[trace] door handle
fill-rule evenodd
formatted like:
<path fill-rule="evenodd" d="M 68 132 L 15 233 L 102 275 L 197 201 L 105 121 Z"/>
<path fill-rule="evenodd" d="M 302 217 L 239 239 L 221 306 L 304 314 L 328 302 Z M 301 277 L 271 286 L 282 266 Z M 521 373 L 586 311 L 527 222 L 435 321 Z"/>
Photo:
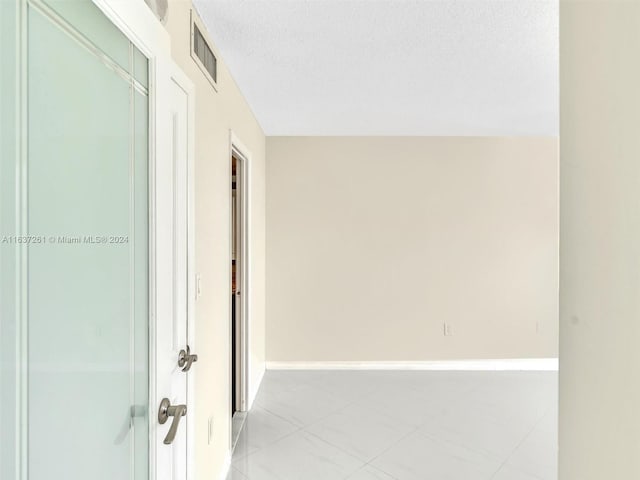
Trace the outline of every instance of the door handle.
<path fill-rule="evenodd" d="M 187 405 L 171 405 L 169 398 L 163 398 L 160 405 L 158 413 L 158 420 L 160 424 L 166 423 L 169 417 L 173 417 L 172 423 L 163 443 L 167 445 L 171 444 L 174 440 L 177 432 L 177 430 L 181 417 L 186 415 L 187 411 Z"/>
<path fill-rule="evenodd" d="M 183 370 L 181 371 L 186 372 L 190 370 L 192 363 L 197 362 L 198 359 L 198 355 L 190 353 L 190 348 L 187 344 L 186 350 L 180 350 L 179 355 L 178 362 L 178 366 Z"/>

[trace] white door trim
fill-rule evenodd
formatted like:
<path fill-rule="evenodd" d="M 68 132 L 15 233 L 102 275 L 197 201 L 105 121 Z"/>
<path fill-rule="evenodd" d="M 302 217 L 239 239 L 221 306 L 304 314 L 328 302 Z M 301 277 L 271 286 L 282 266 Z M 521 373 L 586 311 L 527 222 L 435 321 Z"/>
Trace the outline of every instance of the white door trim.
<path fill-rule="evenodd" d="M 143 0 L 91 0 L 136 46 L 143 53 L 151 60 L 170 61 L 171 57 L 170 42 L 170 36 L 148 7 Z"/>
<path fill-rule="evenodd" d="M 150 201 L 149 238 L 150 267 L 149 276 L 149 355 L 150 381 L 149 390 L 150 480 L 158 479 L 156 440 L 158 433 L 157 410 L 163 393 L 157 391 L 156 383 L 157 369 L 157 330 L 158 316 L 169 310 L 165 308 L 162 295 L 157 294 L 161 283 L 172 285 L 172 281 L 158 272 L 161 258 L 157 254 L 157 242 L 160 237 L 159 223 L 166 225 L 171 224 L 170 218 L 159 222 L 157 216 L 158 184 L 168 180 L 157 177 L 157 165 L 171 163 L 169 112 L 171 107 L 169 91 L 172 78 L 188 93 L 188 177 L 187 222 L 188 316 L 189 341 L 195 346 L 195 303 L 194 290 L 195 241 L 193 189 L 194 151 L 194 113 L 195 91 L 192 83 L 184 73 L 176 66 L 171 57 L 170 35 L 142 0 L 92 0 L 95 5 L 124 33 L 149 60 L 149 197 Z M 193 403 L 195 391 L 195 372 L 191 371 L 187 394 L 191 404 L 187 417 L 187 480 L 195 479 L 195 450 L 194 437 L 196 414 Z"/>
<path fill-rule="evenodd" d="M 248 411 L 251 407 L 253 397 L 250 393 L 250 368 L 251 364 L 250 339 L 251 313 L 249 300 L 251 293 L 251 243 L 250 239 L 251 231 L 251 195 L 250 182 L 252 170 L 251 153 L 234 132 L 229 130 L 229 165 L 234 154 L 242 161 L 243 165 L 240 190 L 242 197 L 240 204 L 242 210 L 241 214 L 243 238 L 241 248 L 241 282 L 240 288 L 241 296 L 241 351 L 242 355 L 240 365 L 242 382 L 240 395 L 241 411 Z M 231 214 L 230 215 L 230 240 L 229 259 L 232 255 L 232 242 L 233 236 Z M 232 207 L 231 192 L 230 190 L 230 212 Z M 230 346 L 232 341 L 231 330 L 229 336 Z M 231 358 L 232 350 L 230 347 L 230 365 L 232 365 Z M 230 405 L 232 392 L 230 388 Z M 230 425 L 230 439 L 231 437 L 231 423 Z"/>

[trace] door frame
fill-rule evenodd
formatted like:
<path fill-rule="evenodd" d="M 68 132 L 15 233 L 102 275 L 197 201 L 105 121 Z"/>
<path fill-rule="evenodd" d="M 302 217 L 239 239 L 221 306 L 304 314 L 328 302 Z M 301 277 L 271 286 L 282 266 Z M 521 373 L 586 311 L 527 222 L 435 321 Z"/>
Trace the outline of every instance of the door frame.
<path fill-rule="evenodd" d="M 157 467 L 159 459 L 157 448 L 158 427 L 157 412 L 163 393 L 157 390 L 157 368 L 158 352 L 156 348 L 158 325 L 163 322 L 157 318 L 168 310 L 162 301 L 167 296 L 157 292 L 167 292 L 173 285 L 173 280 L 157 272 L 162 269 L 162 255 L 158 255 L 164 226 L 172 224 L 173 220 L 167 216 L 159 217 L 157 204 L 164 200 L 159 192 L 167 182 L 172 182 L 173 178 L 161 178 L 157 173 L 157 166 L 171 164 L 171 151 L 169 143 L 172 127 L 169 121 L 169 113 L 171 109 L 170 86 L 173 80 L 188 94 L 187 133 L 187 245 L 188 297 L 187 306 L 188 342 L 196 352 L 195 339 L 195 209 L 194 192 L 195 144 L 195 88 L 190 79 L 172 60 L 170 38 L 168 33 L 143 0 L 91 0 L 124 35 L 149 59 L 149 289 L 149 470 L 150 480 L 163 480 Z M 187 435 L 187 471 L 184 476 L 188 480 L 195 480 L 195 427 L 196 419 L 195 396 L 195 372 L 191 371 L 187 386 L 187 396 L 189 404 L 189 412 L 186 419 Z"/>
<path fill-rule="evenodd" d="M 250 409 L 249 398 L 249 383 L 251 359 L 250 344 L 250 334 L 251 316 L 249 299 L 251 290 L 250 268 L 251 264 L 251 243 L 250 239 L 251 209 L 250 181 L 251 171 L 251 154 L 234 132 L 229 130 L 229 177 L 231 181 L 231 161 L 234 154 L 242 163 L 242 170 L 240 190 L 241 226 L 242 235 L 240 256 L 242 260 L 240 265 L 241 269 L 241 282 L 239 286 L 241 294 L 240 334 L 240 347 L 241 351 L 240 360 L 240 412 L 245 412 Z M 230 230 L 229 241 L 229 266 L 231 262 L 233 248 L 233 229 L 232 210 L 233 206 L 231 185 L 229 181 L 229 220 Z M 232 312 L 230 304 L 229 315 L 229 346 L 230 381 L 234 375 L 232 357 L 233 353 L 232 342 Z M 233 413 L 232 398 L 232 390 L 233 382 L 229 381 L 229 404 Z M 230 267 L 229 272 L 229 284 L 231 287 L 232 275 Z M 229 426 L 229 434 L 232 439 L 232 422 Z"/>

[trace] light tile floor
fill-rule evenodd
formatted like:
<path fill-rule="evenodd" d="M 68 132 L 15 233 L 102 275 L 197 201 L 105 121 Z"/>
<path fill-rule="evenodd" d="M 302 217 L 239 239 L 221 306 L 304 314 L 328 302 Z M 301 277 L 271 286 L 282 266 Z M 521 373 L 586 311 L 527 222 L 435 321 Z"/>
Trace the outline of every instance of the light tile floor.
<path fill-rule="evenodd" d="M 253 409 L 248 415 L 234 451 L 229 480 L 557 480 L 557 374 L 548 372 L 404 372 L 370 371 L 267 371 Z"/>

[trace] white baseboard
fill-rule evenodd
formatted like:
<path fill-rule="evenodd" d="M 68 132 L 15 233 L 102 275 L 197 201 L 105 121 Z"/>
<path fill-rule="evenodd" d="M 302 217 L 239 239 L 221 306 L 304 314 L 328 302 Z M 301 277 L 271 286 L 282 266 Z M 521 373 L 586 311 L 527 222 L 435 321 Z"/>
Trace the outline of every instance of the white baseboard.
<path fill-rule="evenodd" d="M 538 359 L 491 359 L 469 360 L 434 361 L 372 361 L 358 362 L 354 361 L 340 362 L 323 361 L 317 362 L 287 362 L 269 361 L 266 365 L 267 370 L 403 370 L 448 371 L 558 371 L 559 363 L 557 358 L 540 358 Z"/>
<path fill-rule="evenodd" d="M 251 410 L 252 407 L 259 390 L 259 389 L 264 377 L 266 369 L 266 363 L 261 371 L 260 375 L 257 382 L 251 384 L 248 401 L 248 410 Z"/>

